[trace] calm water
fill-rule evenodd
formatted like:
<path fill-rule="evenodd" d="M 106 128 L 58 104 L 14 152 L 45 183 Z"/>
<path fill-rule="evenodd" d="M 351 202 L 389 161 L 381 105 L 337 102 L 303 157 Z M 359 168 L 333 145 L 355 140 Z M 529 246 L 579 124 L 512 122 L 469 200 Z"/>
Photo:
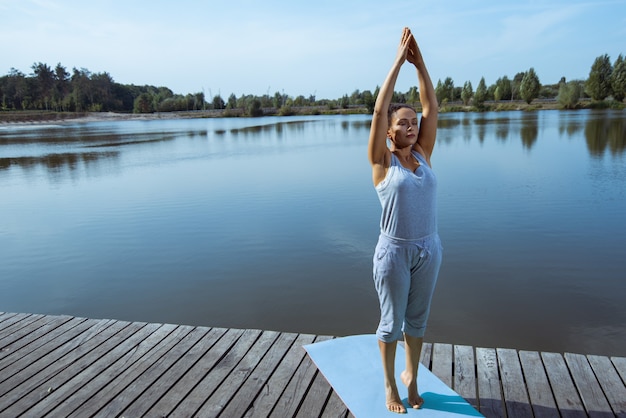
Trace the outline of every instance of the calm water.
<path fill-rule="evenodd" d="M 378 318 L 378 305 L 371 277 L 371 257 L 377 237 L 380 207 L 372 185 L 366 153 L 369 116 L 319 116 L 299 118 L 223 119 L 88 122 L 41 126 L 0 126 L 0 311 L 63 314 L 90 317 L 343 335 L 374 332 Z M 444 247 L 444 259 L 427 334 L 428 341 L 549 351 L 626 355 L 626 116 L 625 112 L 545 111 L 534 113 L 443 114 L 432 164 L 439 177 L 440 233 Z"/>

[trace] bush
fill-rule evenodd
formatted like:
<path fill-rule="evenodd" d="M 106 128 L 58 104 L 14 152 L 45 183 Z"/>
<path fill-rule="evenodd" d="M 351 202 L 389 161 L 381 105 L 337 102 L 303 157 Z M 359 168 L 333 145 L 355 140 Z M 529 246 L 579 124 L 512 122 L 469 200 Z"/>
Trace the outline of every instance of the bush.
<path fill-rule="evenodd" d="M 582 92 L 582 88 L 579 82 L 574 81 L 566 83 L 560 83 L 559 90 L 557 98 L 558 103 L 565 109 L 572 109 L 576 108 L 579 102 Z"/>
<path fill-rule="evenodd" d="M 280 107 L 280 109 L 278 111 L 278 115 L 281 116 L 291 116 L 295 114 L 295 113 L 290 106 L 286 106 L 287 105 Z"/>

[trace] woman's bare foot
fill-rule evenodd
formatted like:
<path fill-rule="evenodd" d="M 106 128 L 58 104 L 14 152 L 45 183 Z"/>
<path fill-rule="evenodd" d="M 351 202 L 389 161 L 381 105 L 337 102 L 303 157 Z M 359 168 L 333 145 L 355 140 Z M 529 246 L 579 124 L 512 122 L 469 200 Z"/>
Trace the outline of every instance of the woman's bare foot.
<path fill-rule="evenodd" d="M 399 396 L 398 392 L 397 387 L 393 386 L 394 387 L 386 387 L 386 406 L 389 411 L 396 413 L 403 414 L 407 412 Z"/>
<path fill-rule="evenodd" d="M 408 390 L 408 401 L 412 408 L 416 409 L 420 409 L 424 403 L 424 399 L 418 394 L 417 385 L 417 379 L 412 377 L 406 370 L 401 373 L 401 379 L 404 384 Z"/>

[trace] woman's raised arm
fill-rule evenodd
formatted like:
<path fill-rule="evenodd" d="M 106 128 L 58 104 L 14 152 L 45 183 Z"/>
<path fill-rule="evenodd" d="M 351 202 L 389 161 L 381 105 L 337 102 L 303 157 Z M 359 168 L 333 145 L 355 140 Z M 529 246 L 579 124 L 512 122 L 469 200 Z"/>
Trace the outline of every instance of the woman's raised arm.
<path fill-rule="evenodd" d="M 414 149 L 424 155 L 429 164 L 435 143 L 437 130 L 438 112 L 438 105 L 434 87 L 427 70 L 420 50 L 414 37 L 412 37 L 407 60 L 413 64 L 416 68 L 419 86 L 419 92 L 422 109 L 418 137 Z"/>
<path fill-rule="evenodd" d="M 368 156 L 373 168 L 373 176 L 374 184 L 378 184 L 384 178 L 386 166 L 389 164 L 388 149 L 386 142 L 388 127 L 388 117 L 387 113 L 391 102 L 398 74 L 402 65 L 406 61 L 412 37 L 410 30 L 408 28 L 404 28 L 397 55 L 391 68 L 380 90 L 376 100 L 371 124 L 368 148 Z"/>

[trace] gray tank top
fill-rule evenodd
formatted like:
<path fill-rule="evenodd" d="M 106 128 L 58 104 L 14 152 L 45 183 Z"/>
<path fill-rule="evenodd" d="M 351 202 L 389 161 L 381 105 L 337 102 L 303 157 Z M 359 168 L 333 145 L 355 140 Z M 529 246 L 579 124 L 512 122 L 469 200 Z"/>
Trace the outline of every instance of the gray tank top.
<path fill-rule="evenodd" d="M 391 152 L 391 164 L 384 179 L 375 188 L 382 206 L 382 212 L 380 224 L 381 232 L 389 237 L 407 240 L 416 240 L 437 233 L 436 187 L 437 182 L 434 174 L 422 155 L 415 151 L 411 152 L 420 164 L 414 173 L 403 167 L 395 155 Z"/>

